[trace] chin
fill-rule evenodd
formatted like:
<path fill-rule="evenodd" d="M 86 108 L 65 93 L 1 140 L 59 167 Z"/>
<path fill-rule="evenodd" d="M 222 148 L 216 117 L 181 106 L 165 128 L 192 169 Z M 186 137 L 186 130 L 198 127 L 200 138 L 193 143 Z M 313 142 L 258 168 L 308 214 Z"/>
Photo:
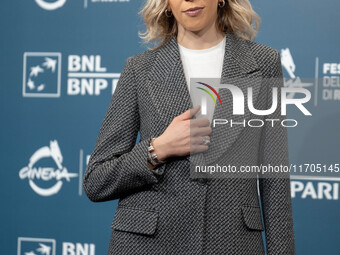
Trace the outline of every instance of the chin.
<path fill-rule="evenodd" d="M 195 25 L 191 24 L 190 26 L 184 26 L 186 30 L 188 30 L 194 32 L 198 32 L 204 28 L 204 26 L 200 25 Z"/>

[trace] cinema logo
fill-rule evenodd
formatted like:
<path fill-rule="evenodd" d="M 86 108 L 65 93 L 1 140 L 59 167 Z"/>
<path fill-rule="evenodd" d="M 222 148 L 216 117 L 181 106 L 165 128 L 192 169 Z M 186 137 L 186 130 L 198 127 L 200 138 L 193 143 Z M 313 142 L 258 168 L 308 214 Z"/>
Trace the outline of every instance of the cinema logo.
<path fill-rule="evenodd" d="M 62 54 L 59 52 L 25 52 L 23 59 L 23 97 L 34 97 L 55 98 L 61 96 L 62 60 Z M 102 59 L 100 55 L 69 55 L 67 58 L 68 61 L 67 65 L 66 94 L 70 96 L 83 96 L 87 95 L 92 96 L 99 96 L 111 86 L 111 93 L 113 94 L 121 73 L 108 73 L 106 67 L 102 66 Z"/>
<path fill-rule="evenodd" d="M 52 11 L 61 8 L 66 2 L 66 0 L 57 0 L 50 2 L 52 1 L 39 0 L 35 0 L 35 1 L 38 5 L 40 7 L 45 10 Z"/>
<path fill-rule="evenodd" d="M 21 180 L 27 179 L 30 186 L 34 192 L 41 196 L 51 196 L 57 194 L 61 189 L 65 180 L 70 183 L 72 177 L 73 178 L 79 175 L 75 173 L 69 173 L 66 167 L 62 166 L 63 158 L 58 143 L 55 139 L 54 141 L 50 141 L 50 146 L 44 146 L 35 151 L 31 157 L 30 157 L 28 165 L 22 168 L 19 172 L 19 176 Z"/>
<path fill-rule="evenodd" d="M 304 115 L 313 116 L 304 105 L 306 103 L 311 99 L 311 94 L 309 90 L 302 88 L 281 87 L 281 102 L 278 101 L 278 87 L 272 87 L 272 104 L 270 109 L 263 110 L 255 109 L 253 102 L 253 91 L 252 87 L 247 87 L 247 105 L 250 112 L 256 115 L 263 116 L 273 114 L 277 110 L 279 102 L 280 103 L 281 115 L 286 115 L 286 111 L 287 105 L 295 105 Z M 220 84 L 221 87 L 230 91 L 232 95 L 232 99 L 233 115 L 245 115 L 245 98 L 242 90 L 238 86 L 229 84 Z M 236 125 L 240 125 L 254 127 L 261 127 L 264 125 L 264 121 L 271 121 L 273 128 L 274 122 L 280 121 L 280 119 L 257 119 L 243 120 L 243 122 L 233 122 L 233 120 L 221 119 L 212 119 L 213 127 L 217 125 L 225 125 L 229 123 L 231 126 Z M 205 95 L 209 95 L 213 100 L 216 108 L 217 104 L 213 96 L 213 92 L 217 97 L 222 107 L 222 101 L 218 92 L 210 85 L 206 83 L 196 82 L 197 83 L 205 86 L 207 88 L 195 87 L 205 92 Z M 201 108 L 201 114 L 205 115 L 207 114 L 208 104 L 206 96 L 202 95 L 199 95 Z M 285 119 L 280 122 L 281 126 L 290 127 L 295 127 L 299 123 L 294 119 Z M 300 93 L 305 96 L 301 98 L 293 98 L 288 95 Z M 253 125 L 257 122 L 261 123 L 258 125 Z M 290 122 L 294 123 L 292 125 L 288 124 Z"/>
<path fill-rule="evenodd" d="M 66 0 L 56 0 L 52 1 L 40 0 L 35 0 L 38 6 L 45 10 L 49 11 L 53 11 L 63 7 L 66 2 Z M 83 5 L 85 9 L 86 7 L 87 9 L 89 1 L 91 3 L 119 3 L 130 2 L 130 0 L 83 0 Z"/>

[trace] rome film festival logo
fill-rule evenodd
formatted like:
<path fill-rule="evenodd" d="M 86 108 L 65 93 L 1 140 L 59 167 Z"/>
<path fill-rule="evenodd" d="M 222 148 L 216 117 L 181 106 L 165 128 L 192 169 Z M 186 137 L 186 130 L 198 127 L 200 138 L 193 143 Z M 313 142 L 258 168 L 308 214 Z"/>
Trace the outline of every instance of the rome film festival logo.
<path fill-rule="evenodd" d="M 60 53 L 24 52 L 23 73 L 23 97 L 60 97 L 60 91 L 61 69 L 61 53 Z"/>
<path fill-rule="evenodd" d="M 285 87 L 294 88 L 302 88 L 309 87 L 313 86 L 313 83 L 305 83 L 301 81 L 301 78 L 295 75 L 296 66 L 295 64 L 289 48 L 285 48 L 287 49 L 281 49 L 281 63 L 284 68 L 288 74 L 290 78 L 286 79 L 285 77 L 284 81 L 284 85 Z M 293 98 L 295 94 L 294 92 L 287 94 L 287 98 Z"/>
<path fill-rule="evenodd" d="M 61 7 L 65 4 L 66 0 L 56 0 L 51 2 L 44 0 L 35 0 L 36 3 L 42 8 L 46 10 L 52 11 L 50 10 L 55 10 Z"/>
<path fill-rule="evenodd" d="M 32 189 L 39 195 L 44 196 L 50 196 L 58 193 L 62 187 L 63 183 L 63 178 L 70 183 L 70 178 L 78 177 L 78 173 L 69 173 L 66 168 L 62 165 L 63 159 L 58 143 L 55 139 L 54 141 L 50 141 L 50 146 L 45 146 L 40 148 L 30 157 L 28 165 L 24 167 L 19 171 L 19 175 L 20 179 L 28 179 L 29 184 Z M 45 188 L 39 187 L 35 182 L 36 180 L 46 182 L 56 181 L 51 187 Z M 39 162 L 44 159 L 51 159 L 55 166 L 43 167 L 39 166 Z"/>

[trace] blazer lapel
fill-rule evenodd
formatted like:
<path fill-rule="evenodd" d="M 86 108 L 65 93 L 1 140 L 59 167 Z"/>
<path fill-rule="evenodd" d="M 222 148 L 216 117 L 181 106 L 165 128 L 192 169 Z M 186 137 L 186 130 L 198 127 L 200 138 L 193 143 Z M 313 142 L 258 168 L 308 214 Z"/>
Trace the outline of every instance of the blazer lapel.
<path fill-rule="evenodd" d="M 165 45 L 156 52 L 155 58 L 147 77 L 146 85 L 148 89 L 149 93 L 158 112 L 160 120 L 163 122 L 165 129 L 174 118 L 193 106 L 185 78 L 184 71 L 181 61 L 180 54 L 177 42 L 176 36 L 173 36 Z"/>
<path fill-rule="evenodd" d="M 164 130 L 171 122 L 173 118 L 181 114 L 193 106 L 185 76 L 176 36 L 173 36 L 163 47 L 157 50 L 155 58 L 150 71 L 147 76 L 146 86 L 159 115 L 158 117 L 164 125 Z M 255 103 L 259 92 L 262 79 L 261 73 L 249 47 L 245 40 L 243 40 L 232 34 L 228 33 L 226 36 L 226 41 L 222 72 L 221 77 L 221 84 L 232 84 L 238 86 L 243 92 L 245 99 L 245 115 L 232 115 L 233 107 L 232 96 L 229 90 L 225 88 L 220 88 L 218 92 L 222 101 L 222 106 L 216 105 L 212 119 L 224 119 L 239 123 L 249 119 L 250 115 L 247 105 L 247 88 L 252 86 L 253 92 L 253 102 Z M 186 156 L 187 160 L 194 161 L 196 165 L 202 165 L 214 162 L 228 150 L 236 140 L 240 133 L 244 129 L 244 125 L 217 125 L 215 128 L 211 122 L 212 132 L 210 136 L 211 142 L 207 151 Z"/>

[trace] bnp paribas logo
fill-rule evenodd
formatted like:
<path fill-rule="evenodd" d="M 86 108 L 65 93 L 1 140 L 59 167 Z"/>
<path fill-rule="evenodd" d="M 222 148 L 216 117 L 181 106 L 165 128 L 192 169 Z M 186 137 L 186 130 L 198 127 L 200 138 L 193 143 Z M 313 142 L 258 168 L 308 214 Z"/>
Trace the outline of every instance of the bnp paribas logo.
<path fill-rule="evenodd" d="M 60 97 L 61 68 L 61 53 L 51 52 L 52 53 L 44 52 L 25 52 L 23 62 L 23 97 Z"/>

